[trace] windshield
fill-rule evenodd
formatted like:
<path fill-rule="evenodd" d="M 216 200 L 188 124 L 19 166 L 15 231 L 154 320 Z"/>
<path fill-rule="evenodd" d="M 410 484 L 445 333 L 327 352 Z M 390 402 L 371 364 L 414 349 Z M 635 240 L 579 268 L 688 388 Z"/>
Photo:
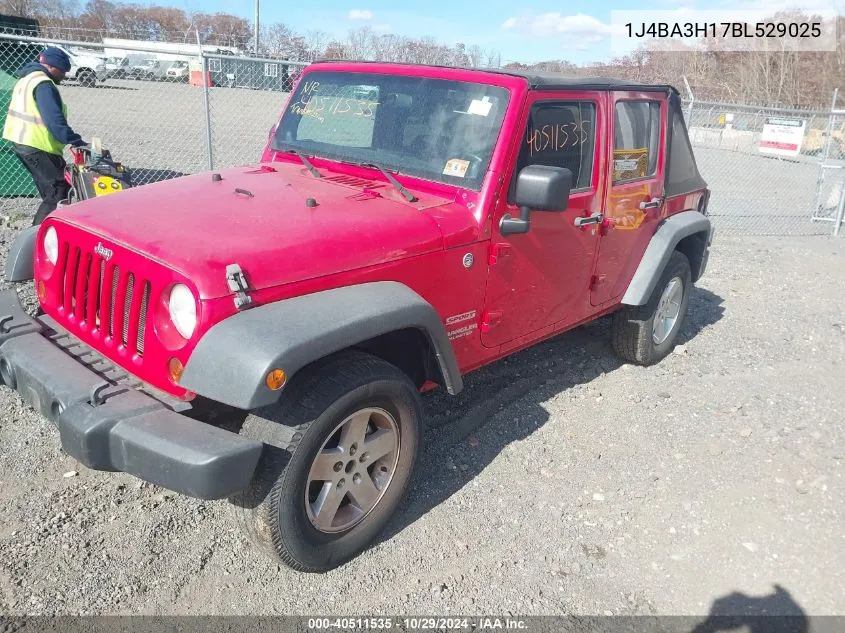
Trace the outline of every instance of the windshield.
<path fill-rule="evenodd" d="M 374 162 L 391 171 L 478 190 L 488 167 L 501 127 L 509 96 L 506 88 L 474 83 L 387 74 L 313 71 L 300 81 L 281 120 L 271 146 L 275 150 L 295 149 L 305 154 L 355 162 Z"/>

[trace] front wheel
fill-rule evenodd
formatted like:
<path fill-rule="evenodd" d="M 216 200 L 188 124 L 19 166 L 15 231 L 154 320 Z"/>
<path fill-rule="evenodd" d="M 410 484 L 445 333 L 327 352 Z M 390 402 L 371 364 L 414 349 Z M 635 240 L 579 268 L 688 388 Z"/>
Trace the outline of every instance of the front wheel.
<path fill-rule="evenodd" d="M 612 343 L 615 353 L 625 361 L 642 365 L 652 365 L 663 359 L 674 347 L 686 316 L 693 284 L 690 264 L 688 258 L 682 253 L 674 250 L 665 268 L 648 301 L 643 306 L 625 306 L 614 314 L 612 329 Z"/>
<path fill-rule="evenodd" d="M 394 366 L 368 355 L 352 351 L 321 361 L 294 378 L 278 403 L 253 412 L 244 423 L 243 433 L 266 444 L 251 488 L 232 499 L 247 537 L 263 550 L 295 570 L 325 573 L 357 556 L 377 537 L 402 501 L 413 472 L 421 441 L 421 411 L 418 391 L 406 375 Z"/>

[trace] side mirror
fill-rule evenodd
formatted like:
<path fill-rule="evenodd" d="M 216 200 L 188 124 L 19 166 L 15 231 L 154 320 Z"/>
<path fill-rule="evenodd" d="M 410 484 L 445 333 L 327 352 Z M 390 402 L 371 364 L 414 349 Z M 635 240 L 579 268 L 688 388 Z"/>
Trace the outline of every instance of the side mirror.
<path fill-rule="evenodd" d="M 507 213 L 500 222 L 500 230 L 503 235 L 527 233 L 530 227 L 530 214 L 532 210 L 541 211 L 562 212 L 567 208 L 572 182 L 572 173 L 570 169 L 543 165 L 529 165 L 522 169 L 517 177 L 515 196 L 515 202 L 520 209 L 520 218 L 513 218 Z"/>

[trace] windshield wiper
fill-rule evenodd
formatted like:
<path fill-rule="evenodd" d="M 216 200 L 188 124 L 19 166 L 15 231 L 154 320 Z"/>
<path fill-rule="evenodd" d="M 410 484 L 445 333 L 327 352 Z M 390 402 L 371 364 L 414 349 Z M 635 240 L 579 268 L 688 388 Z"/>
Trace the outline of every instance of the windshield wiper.
<path fill-rule="evenodd" d="M 342 161 L 356 166 L 375 169 L 381 172 L 391 183 L 405 198 L 409 202 L 417 202 L 419 199 L 410 192 L 397 180 L 393 176 L 393 175 L 377 163 L 369 162 L 362 162 Z"/>
<path fill-rule="evenodd" d="M 290 149 L 279 150 L 280 152 L 296 155 L 306 167 L 315 177 L 319 178 L 323 178 L 323 176 L 306 157 L 305 155 L 301 154 L 298 150 L 290 148 Z"/>

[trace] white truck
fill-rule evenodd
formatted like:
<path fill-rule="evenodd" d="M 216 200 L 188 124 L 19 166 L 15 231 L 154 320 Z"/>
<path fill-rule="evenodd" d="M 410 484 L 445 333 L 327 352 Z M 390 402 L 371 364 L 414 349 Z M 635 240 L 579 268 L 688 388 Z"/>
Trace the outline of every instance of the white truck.
<path fill-rule="evenodd" d="M 82 49 L 76 49 L 57 44 L 51 44 L 48 46 L 54 46 L 64 51 L 69 57 L 71 61 L 71 68 L 65 78 L 74 81 L 85 87 L 95 87 L 98 81 L 103 82 L 107 78 L 106 57 L 97 51 Z"/>
<path fill-rule="evenodd" d="M 168 81 L 188 82 L 190 74 L 189 63 L 183 60 L 177 60 L 169 67 L 166 73 L 166 77 Z"/>

